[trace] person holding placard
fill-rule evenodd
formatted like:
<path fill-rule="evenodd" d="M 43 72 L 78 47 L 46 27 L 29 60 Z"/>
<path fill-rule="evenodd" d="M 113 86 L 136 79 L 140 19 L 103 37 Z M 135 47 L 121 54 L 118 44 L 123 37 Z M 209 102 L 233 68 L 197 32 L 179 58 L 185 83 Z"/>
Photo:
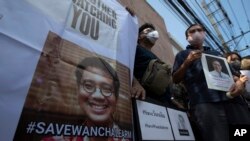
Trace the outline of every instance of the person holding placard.
<path fill-rule="evenodd" d="M 176 56 L 173 68 L 173 79 L 174 83 L 178 83 L 182 81 L 187 89 L 189 95 L 190 103 L 190 112 L 192 116 L 195 120 L 201 135 L 203 141 L 229 141 L 229 124 L 246 124 L 250 125 L 250 116 L 246 106 L 238 105 L 236 104 L 232 105 L 231 103 L 240 98 L 238 97 L 243 94 L 244 87 L 244 83 L 240 81 L 235 81 L 229 92 L 226 92 L 217 90 L 209 89 L 206 80 L 204 73 L 203 68 L 201 61 L 201 57 L 202 53 L 218 56 L 222 56 L 218 51 L 213 50 L 209 47 L 203 45 L 205 38 L 205 29 L 202 25 L 198 24 L 193 24 L 185 31 L 186 38 L 189 44 L 185 50 L 179 52 Z"/>
<path fill-rule="evenodd" d="M 244 83 L 246 83 L 247 79 L 248 80 L 247 76 L 241 74 L 240 69 L 241 71 L 241 63 L 242 59 L 241 57 L 238 53 L 234 52 L 228 52 L 230 53 L 226 53 L 224 56 L 226 57 L 227 61 L 229 64 L 231 68 L 231 70 L 234 75 L 234 79 L 237 80 L 239 79 L 240 80 Z"/>
<path fill-rule="evenodd" d="M 245 86 L 247 87 L 247 84 L 249 80 L 250 79 L 246 76 L 248 75 L 242 74 L 241 68 L 243 67 L 241 67 L 242 61 L 242 57 L 236 52 L 230 52 L 223 55 L 226 57 L 227 61 L 229 64 L 231 68 L 232 73 L 234 74 L 234 78 L 235 80 L 239 80 L 243 82 Z M 247 102 L 249 108 L 250 110 L 250 92 L 249 92 L 246 90 L 245 91 L 243 95 L 242 95 L 243 97 L 246 102 L 246 103 L 245 102 L 241 102 L 241 104 L 246 104 Z M 244 72 L 247 70 L 242 71 Z M 246 88 L 244 89 L 248 89 Z"/>

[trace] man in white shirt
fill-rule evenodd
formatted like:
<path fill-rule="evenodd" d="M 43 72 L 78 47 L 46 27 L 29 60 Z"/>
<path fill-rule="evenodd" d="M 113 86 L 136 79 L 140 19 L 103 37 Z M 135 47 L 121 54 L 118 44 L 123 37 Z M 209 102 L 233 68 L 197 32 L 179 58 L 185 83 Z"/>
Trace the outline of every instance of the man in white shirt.
<path fill-rule="evenodd" d="M 212 65 L 214 69 L 213 71 L 210 71 L 210 74 L 214 77 L 222 78 L 225 79 L 229 79 L 230 78 L 229 75 L 222 72 L 222 67 L 219 61 L 215 60 L 212 62 Z"/>

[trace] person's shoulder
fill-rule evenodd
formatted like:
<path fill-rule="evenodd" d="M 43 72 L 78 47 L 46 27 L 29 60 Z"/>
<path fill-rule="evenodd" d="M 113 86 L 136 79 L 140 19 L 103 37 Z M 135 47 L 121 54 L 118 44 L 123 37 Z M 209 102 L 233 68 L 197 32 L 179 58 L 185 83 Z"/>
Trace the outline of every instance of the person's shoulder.
<path fill-rule="evenodd" d="M 152 59 L 158 59 L 158 57 L 155 53 L 150 50 L 149 50 L 142 46 L 138 45 L 137 49 L 138 47 L 138 50 L 137 51 L 142 54 L 144 55 L 142 56 L 146 56 L 151 58 Z"/>
<path fill-rule="evenodd" d="M 137 45 L 136 51 L 139 52 L 151 52 L 149 51 L 142 46 L 141 45 Z"/>
<path fill-rule="evenodd" d="M 186 54 L 193 50 L 195 50 L 195 48 L 193 46 L 189 45 L 188 46 L 187 44 L 186 49 L 180 51 L 179 54 Z"/>
<path fill-rule="evenodd" d="M 204 54 L 205 53 L 213 55 L 216 55 L 222 57 L 224 56 L 219 52 L 220 51 L 215 50 L 210 47 L 206 46 L 203 46 L 204 50 Z"/>
<path fill-rule="evenodd" d="M 189 52 L 189 50 L 187 49 L 183 50 L 182 50 L 177 53 L 178 54 L 183 54 Z"/>
<path fill-rule="evenodd" d="M 146 51 L 142 46 L 138 45 L 137 46 L 136 51 L 136 55 L 143 55 Z"/>
<path fill-rule="evenodd" d="M 176 58 L 183 58 L 187 57 L 188 53 L 189 55 L 190 50 L 188 49 L 183 50 L 179 51 L 176 55 Z"/>

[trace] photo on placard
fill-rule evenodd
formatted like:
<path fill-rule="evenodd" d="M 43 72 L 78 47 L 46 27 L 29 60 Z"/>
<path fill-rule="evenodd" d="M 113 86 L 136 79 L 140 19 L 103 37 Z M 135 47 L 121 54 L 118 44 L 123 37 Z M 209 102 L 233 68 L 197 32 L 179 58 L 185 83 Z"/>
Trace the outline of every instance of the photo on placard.
<path fill-rule="evenodd" d="M 207 83 L 209 89 L 219 90 L 224 91 L 229 91 L 229 90 L 234 83 L 234 82 L 231 71 L 227 62 L 225 58 L 208 54 L 205 54 L 203 53 L 201 58 L 202 62 L 203 69 L 204 73 Z"/>
<path fill-rule="evenodd" d="M 129 68 L 116 61 L 89 51 L 69 41 L 62 38 L 53 32 L 49 32 L 32 80 L 24 105 L 15 134 L 14 140 L 40 140 L 45 141 L 68 140 L 79 140 L 83 141 L 99 139 L 118 140 L 124 140 L 128 141 L 132 140 L 132 110 L 129 89 Z"/>
<path fill-rule="evenodd" d="M 135 123 L 133 123 L 137 125 L 137 130 L 134 132 L 138 132 L 140 133 L 136 135 L 139 136 L 136 140 L 139 141 L 148 141 L 152 140 L 156 141 L 157 140 L 166 141 L 170 141 L 174 140 L 171 126 L 169 121 L 168 114 L 166 110 L 166 107 L 156 103 L 149 100 L 145 101 L 139 100 L 134 100 L 134 106 L 136 113 Z"/>
<path fill-rule="evenodd" d="M 169 118 L 173 131 L 173 133 L 175 140 L 191 140 L 195 140 L 193 132 L 191 127 L 190 122 L 188 118 L 187 113 L 182 111 L 170 108 L 167 108 L 167 113 L 168 111 Z"/>

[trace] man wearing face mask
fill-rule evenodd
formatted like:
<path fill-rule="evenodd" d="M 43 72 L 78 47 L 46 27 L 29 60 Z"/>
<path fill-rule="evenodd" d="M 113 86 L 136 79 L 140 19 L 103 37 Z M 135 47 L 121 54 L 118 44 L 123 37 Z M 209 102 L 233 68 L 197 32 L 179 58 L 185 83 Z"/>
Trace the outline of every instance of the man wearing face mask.
<path fill-rule="evenodd" d="M 149 23 L 144 23 L 139 29 L 138 41 L 135 58 L 134 71 L 134 75 L 136 79 L 139 82 L 141 82 L 142 77 L 146 70 L 150 61 L 154 59 L 158 59 L 158 58 L 151 50 L 155 44 L 159 37 L 159 35 L 158 31 L 156 31 L 154 26 L 153 25 Z M 159 101 L 167 105 L 170 103 L 170 97 L 168 94 L 167 89 L 166 92 L 162 95 L 160 96 L 155 94 L 148 89 L 145 88 L 147 97 L 148 97 L 157 101 Z"/>
<path fill-rule="evenodd" d="M 216 90 L 208 89 L 203 69 L 201 62 L 201 57 L 202 53 L 204 53 L 219 56 L 223 56 L 218 52 L 209 48 L 210 47 L 202 46 L 205 38 L 205 30 L 203 26 L 199 24 L 193 24 L 185 31 L 186 38 L 189 44 L 185 50 L 179 52 L 176 56 L 172 72 L 173 78 L 174 83 L 178 83 L 182 81 L 186 88 L 188 92 L 190 101 L 190 109 L 191 116 L 196 122 L 197 127 L 199 130 L 202 140 L 207 141 L 229 141 L 229 124 L 246 124 L 250 125 L 250 116 L 246 106 L 244 105 L 235 105 L 231 102 L 235 100 L 243 93 L 244 88 L 244 84 L 240 81 L 237 80 L 231 88 L 229 92 L 225 92 Z"/>

